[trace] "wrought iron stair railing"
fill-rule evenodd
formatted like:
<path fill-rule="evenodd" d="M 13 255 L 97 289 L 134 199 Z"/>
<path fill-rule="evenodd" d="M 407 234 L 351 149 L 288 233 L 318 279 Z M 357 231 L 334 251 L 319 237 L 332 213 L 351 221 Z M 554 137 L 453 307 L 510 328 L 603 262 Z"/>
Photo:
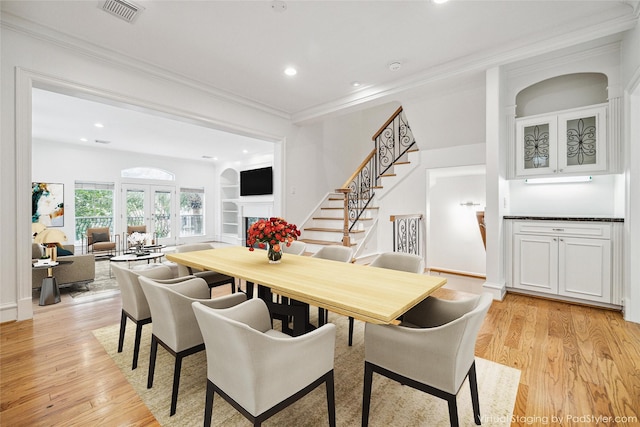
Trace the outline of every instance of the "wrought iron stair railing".
<path fill-rule="evenodd" d="M 359 167 L 337 192 L 344 195 L 344 222 L 342 243 L 346 246 L 350 246 L 350 239 L 349 232 L 354 229 L 362 216 L 370 206 L 372 200 L 375 194 L 375 189 L 380 187 L 380 178 L 387 173 L 399 159 L 403 158 L 412 148 L 416 143 L 401 106 L 399 107 L 387 121 L 372 137 L 375 147 Z"/>
<path fill-rule="evenodd" d="M 391 215 L 390 220 L 393 224 L 393 251 L 417 255 L 422 255 L 423 218 L 423 214 L 410 214 L 408 215 Z"/>

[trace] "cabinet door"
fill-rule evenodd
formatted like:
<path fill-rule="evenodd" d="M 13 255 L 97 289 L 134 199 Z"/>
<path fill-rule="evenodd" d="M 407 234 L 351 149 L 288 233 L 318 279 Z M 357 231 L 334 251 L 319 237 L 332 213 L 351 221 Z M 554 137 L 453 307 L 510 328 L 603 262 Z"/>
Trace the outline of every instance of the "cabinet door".
<path fill-rule="evenodd" d="M 606 105 L 562 114 L 558 116 L 558 171 L 563 173 L 600 171 L 606 169 L 607 148 L 606 143 Z"/>
<path fill-rule="evenodd" d="M 521 176 L 542 175 L 555 173 L 557 168 L 557 119 L 555 115 L 551 116 L 522 119 L 517 121 L 516 132 L 516 175 Z"/>
<path fill-rule="evenodd" d="M 607 303 L 611 303 L 611 245 L 610 240 L 596 239 L 574 238 L 563 237 L 559 239 L 559 294 L 578 298 Z"/>
<path fill-rule="evenodd" d="M 558 290 L 558 237 L 514 234 L 514 270 L 513 287 L 523 289 L 540 292 L 557 294 Z"/>

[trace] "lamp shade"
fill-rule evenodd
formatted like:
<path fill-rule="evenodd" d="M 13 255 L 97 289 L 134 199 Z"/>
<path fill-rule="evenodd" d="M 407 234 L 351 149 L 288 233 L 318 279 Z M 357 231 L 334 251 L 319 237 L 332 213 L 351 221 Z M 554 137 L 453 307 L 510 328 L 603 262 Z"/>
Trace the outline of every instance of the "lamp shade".
<path fill-rule="evenodd" d="M 32 223 L 32 235 L 34 236 L 46 229 L 46 228 L 44 225 L 44 224 L 37 222 L 39 223 Z"/>
<path fill-rule="evenodd" d="M 55 229 L 45 229 L 37 234 L 34 238 L 34 242 L 43 244 L 56 243 L 67 242 L 67 237 L 63 231 Z"/>

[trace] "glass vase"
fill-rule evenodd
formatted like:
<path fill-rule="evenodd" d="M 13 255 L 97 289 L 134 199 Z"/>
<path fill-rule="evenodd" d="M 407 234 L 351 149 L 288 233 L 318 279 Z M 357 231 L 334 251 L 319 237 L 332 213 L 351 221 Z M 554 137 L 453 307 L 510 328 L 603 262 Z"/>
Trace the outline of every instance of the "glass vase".
<path fill-rule="evenodd" d="M 282 254 L 282 250 L 280 245 L 268 245 L 267 256 L 268 254 L 269 263 L 275 264 L 281 262 Z M 274 250 L 274 247 L 275 247 L 281 250 L 278 251 Z"/>

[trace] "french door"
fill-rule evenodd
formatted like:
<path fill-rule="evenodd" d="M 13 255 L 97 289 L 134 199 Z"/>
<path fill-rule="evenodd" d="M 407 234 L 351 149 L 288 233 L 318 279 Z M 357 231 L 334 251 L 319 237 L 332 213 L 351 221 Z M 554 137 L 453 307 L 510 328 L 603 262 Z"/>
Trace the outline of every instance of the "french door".
<path fill-rule="evenodd" d="M 175 201 L 175 187 L 158 185 L 142 184 L 122 184 L 122 201 L 121 205 L 123 222 L 123 232 L 126 237 L 127 226 L 146 226 L 146 232 L 152 235 L 158 244 L 175 244 L 176 228 L 174 211 Z"/>

